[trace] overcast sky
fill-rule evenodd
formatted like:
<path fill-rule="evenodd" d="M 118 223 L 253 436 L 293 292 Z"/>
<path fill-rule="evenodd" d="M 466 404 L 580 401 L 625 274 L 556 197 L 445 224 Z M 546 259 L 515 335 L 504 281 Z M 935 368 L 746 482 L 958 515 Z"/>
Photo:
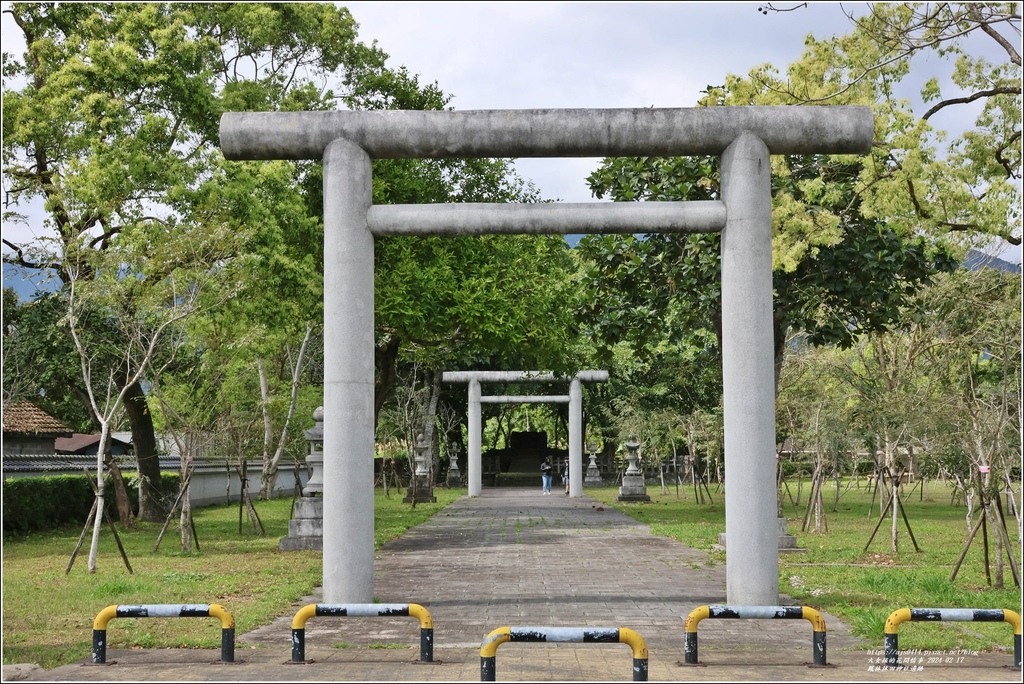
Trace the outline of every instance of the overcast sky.
<path fill-rule="evenodd" d="M 728 74 L 746 74 L 753 66 L 769 62 L 782 71 L 800 56 L 807 34 L 820 38 L 849 33 L 853 29 L 843 10 L 862 13 L 866 3 L 778 2 L 773 6 L 794 11 L 760 13 L 758 2 L 351 2 L 345 3 L 359 26 L 359 40 L 373 42 L 391 56 L 390 66 L 405 66 L 423 82 L 436 82 L 457 109 L 693 107 L 707 85 L 721 85 Z M 524 159 L 516 163 L 520 175 L 536 184 L 545 198 L 572 202 L 593 201 L 584 178 L 597 167 L 597 159 Z M 913 80 L 920 82 L 943 69 L 934 56 L 914 62 Z M 4 48 L 10 52 L 11 19 L 3 16 Z M 1002 255 L 1020 263 L 1020 247 Z"/>
<path fill-rule="evenodd" d="M 451 105 L 458 109 L 694 107 L 706 86 L 723 84 L 727 73 L 746 74 L 753 66 L 767 62 L 784 66 L 799 58 L 807 33 L 822 36 L 847 33 L 850 25 L 838 3 L 810 3 L 806 9 L 761 15 L 758 3 L 693 2 L 345 2 L 359 26 L 359 38 L 365 42 L 375 41 L 391 57 L 390 66 L 404 65 L 424 82 L 435 82 L 453 98 Z M 598 165 L 596 159 L 522 159 L 516 164 L 521 175 L 534 181 L 548 200 L 592 201 L 584 179 Z M 792 7 L 798 3 L 779 3 L 779 7 Z"/>
<path fill-rule="evenodd" d="M 866 3 L 807 2 L 776 2 L 772 6 L 786 11 L 763 13 L 758 10 L 765 3 L 751 2 L 345 2 L 359 26 L 360 41 L 375 41 L 391 57 L 390 66 L 403 66 L 426 82 L 437 82 L 456 109 L 694 107 L 708 85 L 722 85 L 729 74 L 745 75 L 758 64 L 770 63 L 781 71 L 800 57 L 808 34 L 820 39 L 850 33 L 853 27 L 845 13 L 861 14 L 868 8 Z M 584 180 L 598 165 L 598 159 L 524 159 L 517 162 L 519 174 L 535 183 L 545 198 L 572 202 L 593 201 Z M 914 60 L 911 82 L 918 83 L 948 73 L 949 67 L 932 54 Z M 1005 245 L 1001 257 L 1021 263 L 1021 248 Z M 899 94 L 917 101 L 916 86 L 907 88 Z M 932 123 L 955 127 L 949 120 Z M 971 113 L 961 106 L 957 115 Z"/>

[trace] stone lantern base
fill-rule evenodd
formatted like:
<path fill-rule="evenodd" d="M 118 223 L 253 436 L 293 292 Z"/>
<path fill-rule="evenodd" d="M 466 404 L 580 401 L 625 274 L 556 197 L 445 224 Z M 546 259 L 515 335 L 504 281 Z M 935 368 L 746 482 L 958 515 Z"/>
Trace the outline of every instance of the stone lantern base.
<path fill-rule="evenodd" d="M 622 485 L 619 490 L 617 501 L 630 502 L 648 502 L 651 500 L 646 491 L 646 486 L 642 474 L 624 474 L 622 481 Z"/>
<path fill-rule="evenodd" d="M 283 551 L 315 550 L 322 551 L 323 547 L 323 501 L 321 497 L 310 497 L 304 496 L 296 501 L 295 510 L 295 516 L 289 522 L 289 535 L 281 540 L 278 548 Z"/>
<path fill-rule="evenodd" d="M 429 477 L 417 476 L 416 479 L 415 496 L 413 493 L 413 487 L 407 488 L 407 496 L 403 499 L 403 503 L 436 503 L 436 498 L 433 494 L 433 489 Z"/>
<path fill-rule="evenodd" d="M 806 552 L 806 549 L 797 546 L 797 540 L 795 536 L 788 533 L 787 525 L 787 521 L 785 517 L 778 517 L 778 549 L 780 553 L 797 553 Z M 723 532 L 718 534 L 718 546 L 723 549 L 726 549 L 726 533 Z"/>
<path fill-rule="evenodd" d="M 595 453 L 590 453 L 590 461 L 584 479 L 584 484 L 589 485 L 599 486 L 603 484 L 601 474 L 596 462 Z"/>
<path fill-rule="evenodd" d="M 462 480 L 461 473 L 459 469 L 457 461 L 453 457 L 447 476 L 446 481 L 447 487 L 457 487 L 461 486 Z"/>

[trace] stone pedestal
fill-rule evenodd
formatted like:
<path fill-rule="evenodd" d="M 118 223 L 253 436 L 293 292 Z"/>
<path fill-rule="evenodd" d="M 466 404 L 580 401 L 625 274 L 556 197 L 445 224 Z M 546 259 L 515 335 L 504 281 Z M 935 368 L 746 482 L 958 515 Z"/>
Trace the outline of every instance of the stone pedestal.
<path fill-rule="evenodd" d="M 403 498 L 403 503 L 432 503 L 436 502 L 436 498 L 432 492 L 432 487 L 428 478 L 424 478 L 416 477 L 415 494 L 413 486 L 407 489 L 407 496 Z"/>
<path fill-rule="evenodd" d="M 303 496 L 296 501 L 294 517 L 289 522 L 289 535 L 281 540 L 278 548 L 283 551 L 313 550 L 323 551 L 323 500 L 320 496 L 312 497 Z"/>
<path fill-rule="evenodd" d="M 633 435 L 625 445 L 627 451 L 628 467 L 622 478 L 622 483 L 617 500 L 625 502 L 650 501 L 650 497 L 647 493 L 643 474 L 637 464 L 639 443 Z"/>
<path fill-rule="evenodd" d="M 806 552 L 806 549 L 797 547 L 796 537 L 788 533 L 787 525 L 787 521 L 785 517 L 778 517 L 778 548 L 780 553 L 793 552 Z M 720 533 L 718 537 L 718 546 L 724 549 L 726 548 L 726 533 Z"/>

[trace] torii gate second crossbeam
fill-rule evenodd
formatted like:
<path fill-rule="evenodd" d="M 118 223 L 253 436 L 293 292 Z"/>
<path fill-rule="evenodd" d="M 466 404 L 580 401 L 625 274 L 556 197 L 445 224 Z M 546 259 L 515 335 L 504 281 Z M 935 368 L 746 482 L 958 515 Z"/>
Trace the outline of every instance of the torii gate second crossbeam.
<path fill-rule="evenodd" d="M 569 411 L 569 428 L 570 497 L 582 497 L 582 382 L 607 382 L 608 371 L 582 371 L 571 377 L 558 378 L 551 373 L 529 371 L 464 371 L 460 372 L 444 372 L 441 377 L 443 382 L 468 384 L 468 496 L 480 496 L 482 489 L 481 445 L 482 438 L 481 404 L 497 398 L 481 396 L 481 382 L 538 382 L 567 381 L 571 384 L 568 397 Z M 531 400 L 536 399 L 557 402 L 559 397 L 516 397 L 517 400 Z"/>

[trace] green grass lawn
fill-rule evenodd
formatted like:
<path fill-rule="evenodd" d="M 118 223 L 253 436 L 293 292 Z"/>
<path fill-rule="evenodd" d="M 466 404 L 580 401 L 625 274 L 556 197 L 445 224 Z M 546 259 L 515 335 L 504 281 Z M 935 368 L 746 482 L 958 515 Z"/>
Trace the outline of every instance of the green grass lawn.
<path fill-rule="evenodd" d="M 854 633 L 881 645 L 885 619 L 897 608 L 1000 608 L 1021 611 L 1021 593 L 1014 583 L 1009 564 L 1005 568 L 1004 589 L 992 589 L 985 579 L 981 533 L 976 536 L 954 583 L 949 578 L 968 537 L 965 506 L 950 506 L 950 492 L 939 482 L 928 482 L 926 492 L 920 485 L 904 498 L 904 508 L 921 551 L 916 552 L 903 520 L 899 520 L 898 553 L 891 552 L 891 524 L 888 515 L 865 553 L 865 547 L 879 519 L 877 499 L 868 517 L 872 493 L 862 478 L 860 489 L 842 482 L 837 511 L 832 511 L 836 490 L 834 482 L 823 488 L 828 533 L 801 532 L 808 486 L 804 483 L 802 504 L 796 508 L 787 495 L 785 511 L 789 531 L 806 552 L 780 554 L 780 591 L 798 603 L 835 615 L 851 626 Z M 709 552 L 712 562 L 725 562 L 727 553 L 713 549 L 720 532 L 725 532 L 724 493 L 711 488 L 713 503 L 696 504 L 692 488 L 660 494 L 660 486 L 648 486 L 651 503 L 616 503 L 617 488 L 586 489 L 586 493 L 651 526 L 652 532 Z M 937 650 L 959 648 L 979 651 L 1013 646 L 1013 629 L 1006 623 L 922 623 L 904 624 L 900 630 L 900 648 Z M 1007 519 L 1015 559 L 1020 563 L 1022 551 L 1015 517 Z M 995 571 L 993 531 L 988 530 L 993 580 Z M 790 490 L 795 499 L 796 487 L 791 482 Z"/>
<path fill-rule="evenodd" d="M 178 551 L 176 530 L 169 530 L 156 554 L 152 550 L 160 525 L 146 524 L 122 534 L 135 574 L 127 574 L 109 531 L 103 530 L 97 574 L 86 572 L 87 543 L 69 576 L 63 573 L 81 530 L 76 528 L 3 540 L 3 663 L 36 662 L 48 669 L 89 657 L 93 619 L 100 610 L 111 604 L 218 603 L 233 613 L 239 635 L 287 614 L 321 582 L 320 552 L 278 552 L 279 539 L 286 536 L 291 499 L 255 502 L 268 535 L 238 534 L 238 504 L 197 509 L 195 519 L 202 551 L 186 555 Z M 866 554 L 863 549 L 877 522 L 877 502 L 869 519 L 870 491 L 843 485 L 837 512 L 831 511 L 835 488 L 825 488 L 828 533 L 820 536 L 799 531 L 804 510 L 785 502 L 790 531 L 807 552 L 780 555 L 780 591 L 797 602 L 839 617 L 876 647 L 881 643 L 884 620 L 895 608 L 907 607 L 1020 608 L 1021 595 L 1007 566 L 1004 590 L 990 589 L 986 583 L 980 539 L 975 541 L 954 584 L 948 579 L 968 534 L 963 506 L 951 507 L 949 492 L 938 483 L 930 483 L 925 497 L 918 488 L 905 501 L 906 511 L 922 551 L 916 553 L 901 521 L 899 552 L 891 553 L 888 523 L 883 524 Z M 651 526 L 653 532 L 708 552 L 710 563 L 724 563 L 726 553 L 712 549 L 724 527 L 724 495 L 712 489 L 714 503 L 696 504 L 692 489 L 661 496 L 657 486 L 647 487 L 653 502 L 641 504 L 616 503 L 617 488 L 587 489 L 586 493 Z M 116 620 L 108 627 L 109 648 L 220 647 L 220 626 L 216 620 Z M 1009 625 L 978 623 L 904 624 L 900 631 L 900 648 L 937 650 L 957 648 L 982 651 L 1013 644 Z M 377 490 L 375 521 L 377 547 L 430 517 L 466 491 L 434 489 L 439 502 L 410 508 L 394 492 L 388 500 Z M 1021 547 L 1014 522 L 1010 531 L 1018 561 Z"/>
<path fill-rule="evenodd" d="M 279 540 L 287 535 L 291 498 L 254 502 L 267 532 L 262 538 L 246 530 L 239 536 L 238 503 L 195 509 L 195 520 L 201 552 L 181 553 L 176 526 L 169 528 L 157 553 L 151 552 L 162 525 L 141 523 L 137 530 L 118 530 L 135 573 L 128 574 L 109 529 L 104 528 L 99 547 L 97 573 L 87 573 L 88 537 L 69 575 L 64 572 L 82 528 L 78 527 L 3 540 L 3 663 L 37 663 L 47 669 L 85 659 L 91 654 L 92 622 L 98 612 L 108 605 L 145 604 L 217 603 L 232 613 L 238 635 L 270 623 L 321 584 L 321 552 L 279 552 Z M 155 620 L 119 618 L 108 625 L 109 648 L 220 647 L 220 624 L 215 619 Z M 393 490 L 386 500 L 381 489 L 376 492 L 375 539 L 377 547 L 425 520 L 465 493 L 465 489 L 434 489 L 438 502 L 410 507 Z"/>

